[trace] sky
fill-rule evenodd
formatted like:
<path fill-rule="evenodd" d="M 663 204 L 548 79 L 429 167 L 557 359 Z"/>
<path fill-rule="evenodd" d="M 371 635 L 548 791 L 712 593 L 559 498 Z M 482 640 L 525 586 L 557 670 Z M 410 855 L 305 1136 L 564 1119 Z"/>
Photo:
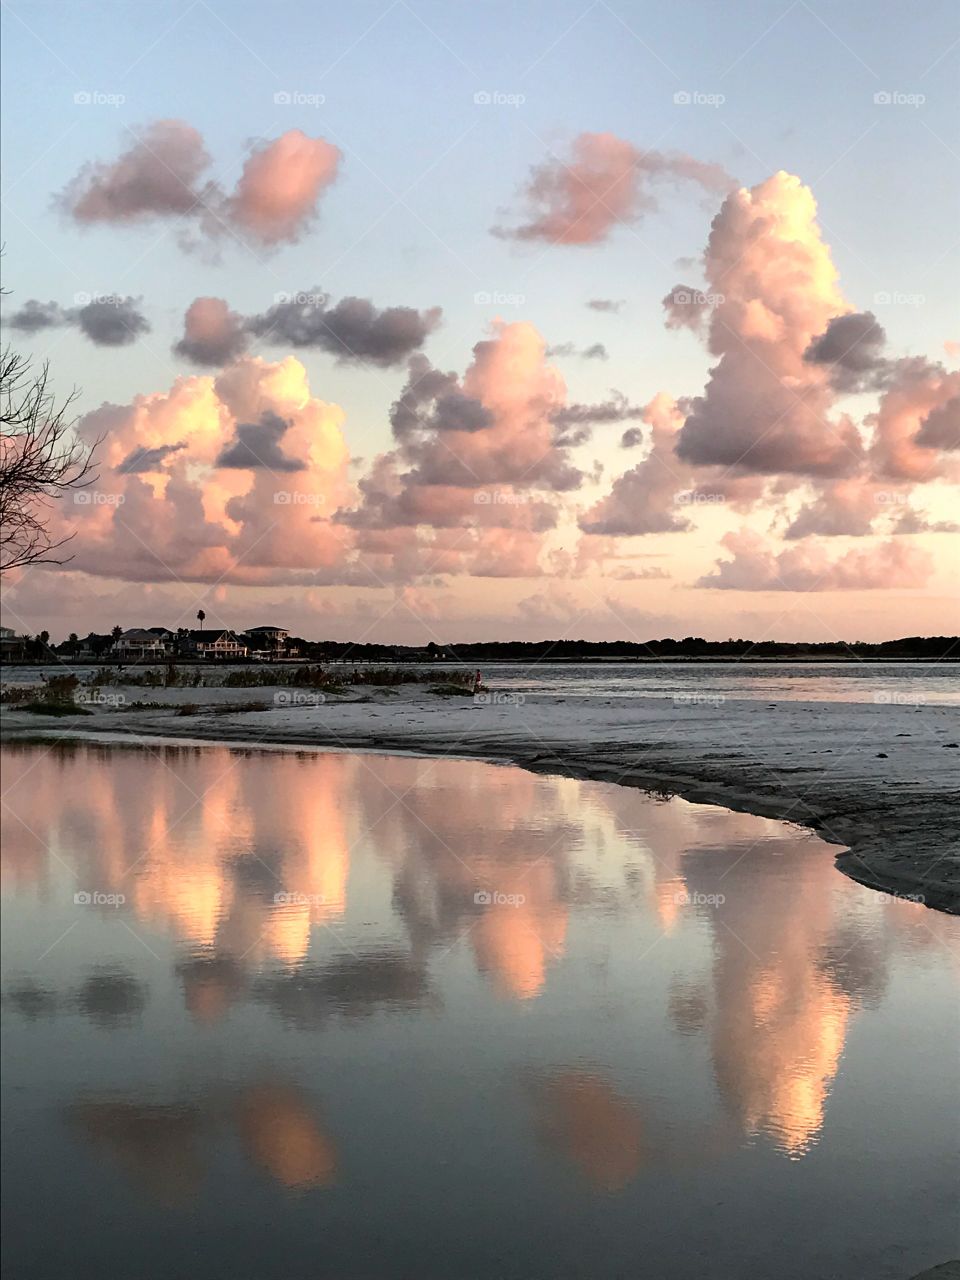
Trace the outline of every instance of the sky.
<path fill-rule="evenodd" d="M 59 396 L 76 389 L 77 433 L 96 450 L 97 480 L 50 513 L 57 534 L 72 534 L 69 562 L 5 574 L 3 624 L 28 633 L 190 624 L 201 607 L 210 626 L 283 625 L 301 636 L 420 644 L 471 639 L 643 639 L 676 636 L 867 640 L 957 632 L 960 321 L 957 317 L 960 15 L 953 4 L 679 3 L 364 3 L 75 3 L 17 0 L 3 6 L 3 341 L 49 366 Z"/>

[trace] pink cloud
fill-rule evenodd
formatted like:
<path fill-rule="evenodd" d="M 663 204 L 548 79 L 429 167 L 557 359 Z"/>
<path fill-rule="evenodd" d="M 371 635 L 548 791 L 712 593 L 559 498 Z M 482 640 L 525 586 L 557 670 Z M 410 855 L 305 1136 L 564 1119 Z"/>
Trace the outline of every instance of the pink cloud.
<path fill-rule="evenodd" d="M 640 150 L 631 143 L 610 133 L 582 133 L 572 141 L 569 161 L 555 156 L 534 167 L 524 193 L 528 219 L 516 228 L 494 228 L 500 237 L 575 245 L 593 244 L 603 240 L 616 224 L 636 221 L 643 213 L 658 207 L 652 188 L 662 182 L 691 182 L 711 192 L 727 191 L 733 182 L 719 165 L 704 163 L 685 155 Z"/>
<path fill-rule="evenodd" d="M 849 309 L 839 289 L 830 251 L 820 235 L 813 195 L 797 177 L 781 172 L 750 190 L 742 189 L 728 196 L 714 221 L 703 263 L 713 303 L 709 320 L 709 349 L 718 359 L 702 396 L 696 398 L 678 439 L 677 454 L 694 465 L 717 465 L 760 474 L 843 475 L 858 469 L 864 456 L 860 436 L 849 417 L 834 414 L 834 394 L 827 369 L 805 361 L 805 353 L 815 338 L 825 332 L 832 318 Z"/>
<path fill-rule="evenodd" d="M 202 240 L 215 240 L 230 232 L 266 248 L 297 241 L 316 219 L 320 197 L 337 176 L 341 152 L 322 138 L 310 138 L 297 129 L 286 132 L 277 139 L 252 146 L 235 190 L 228 195 L 215 180 L 203 179 L 212 162 L 199 131 L 181 120 L 164 120 L 145 126 L 115 161 L 86 164 L 58 197 L 60 207 L 78 224 L 126 224 L 153 219 L 176 218 L 192 222 Z M 197 241 L 186 234 L 180 238 L 184 247 L 194 247 Z"/>
<path fill-rule="evenodd" d="M 867 548 L 850 550 L 832 559 L 821 546 L 805 542 L 779 552 L 757 533 L 744 529 L 725 535 L 721 541 L 733 558 L 718 562 L 714 571 L 698 580 L 697 586 L 722 590 L 803 592 L 876 590 L 923 587 L 932 573 L 933 561 L 929 553 L 902 540 L 879 543 Z"/>
<path fill-rule="evenodd" d="M 230 222 L 260 243 L 268 246 L 296 242 L 315 219 L 320 196 L 336 177 L 341 156 L 339 149 L 321 138 L 310 138 L 299 130 L 290 130 L 271 142 L 256 146 L 246 161 L 235 191 L 227 202 L 226 209 Z"/>

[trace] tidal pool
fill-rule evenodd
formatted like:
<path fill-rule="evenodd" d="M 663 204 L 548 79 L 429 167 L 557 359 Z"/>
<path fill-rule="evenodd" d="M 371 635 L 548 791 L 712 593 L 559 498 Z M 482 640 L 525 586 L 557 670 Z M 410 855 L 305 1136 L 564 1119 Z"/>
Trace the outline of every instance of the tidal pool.
<path fill-rule="evenodd" d="M 3 750 L 4 1267 L 10 1277 L 205 1280 L 580 1278 L 901 1280 L 957 1254 L 960 1035 L 956 975 L 960 920 L 860 887 L 834 871 L 832 846 L 783 823 L 617 787 L 456 760 L 154 744 L 138 747 L 8 745 Z"/>

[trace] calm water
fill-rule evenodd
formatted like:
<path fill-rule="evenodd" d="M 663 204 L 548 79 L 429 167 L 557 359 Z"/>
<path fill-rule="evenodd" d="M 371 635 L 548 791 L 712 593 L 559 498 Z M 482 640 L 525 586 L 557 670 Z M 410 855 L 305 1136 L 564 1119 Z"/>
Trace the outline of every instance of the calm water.
<path fill-rule="evenodd" d="M 868 892 L 837 874 L 829 846 L 784 824 L 603 785 L 469 762 L 176 746 L 123 748 L 4 748 L 3 933 L 5 1266 L 10 1277 L 226 1280 L 615 1277 L 900 1280 L 957 1253 L 958 920 Z"/>

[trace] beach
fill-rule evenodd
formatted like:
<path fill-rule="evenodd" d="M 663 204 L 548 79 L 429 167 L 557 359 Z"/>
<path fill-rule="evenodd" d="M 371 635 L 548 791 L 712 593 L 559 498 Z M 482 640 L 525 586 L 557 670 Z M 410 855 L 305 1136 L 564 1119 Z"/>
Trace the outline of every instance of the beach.
<path fill-rule="evenodd" d="M 153 689 L 118 685 L 89 691 L 88 715 L 52 719 L 6 706 L 2 720 L 5 739 L 103 738 L 118 742 L 158 738 L 472 758 L 519 765 L 535 772 L 611 782 L 788 821 L 812 829 L 837 848 L 836 865 L 847 876 L 881 892 L 913 898 L 931 908 L 960 914 L 960 719 L 956 706 L 902 701 L 897 694 L 873 702 L 779 701 L 688 693 L 623 699 L 500 690 L 493 672 L 489 690 L 478 697 L 438 693 L 421 683 L 388 688 L 358 686 L 326 695 L 290 687 Z"/>

